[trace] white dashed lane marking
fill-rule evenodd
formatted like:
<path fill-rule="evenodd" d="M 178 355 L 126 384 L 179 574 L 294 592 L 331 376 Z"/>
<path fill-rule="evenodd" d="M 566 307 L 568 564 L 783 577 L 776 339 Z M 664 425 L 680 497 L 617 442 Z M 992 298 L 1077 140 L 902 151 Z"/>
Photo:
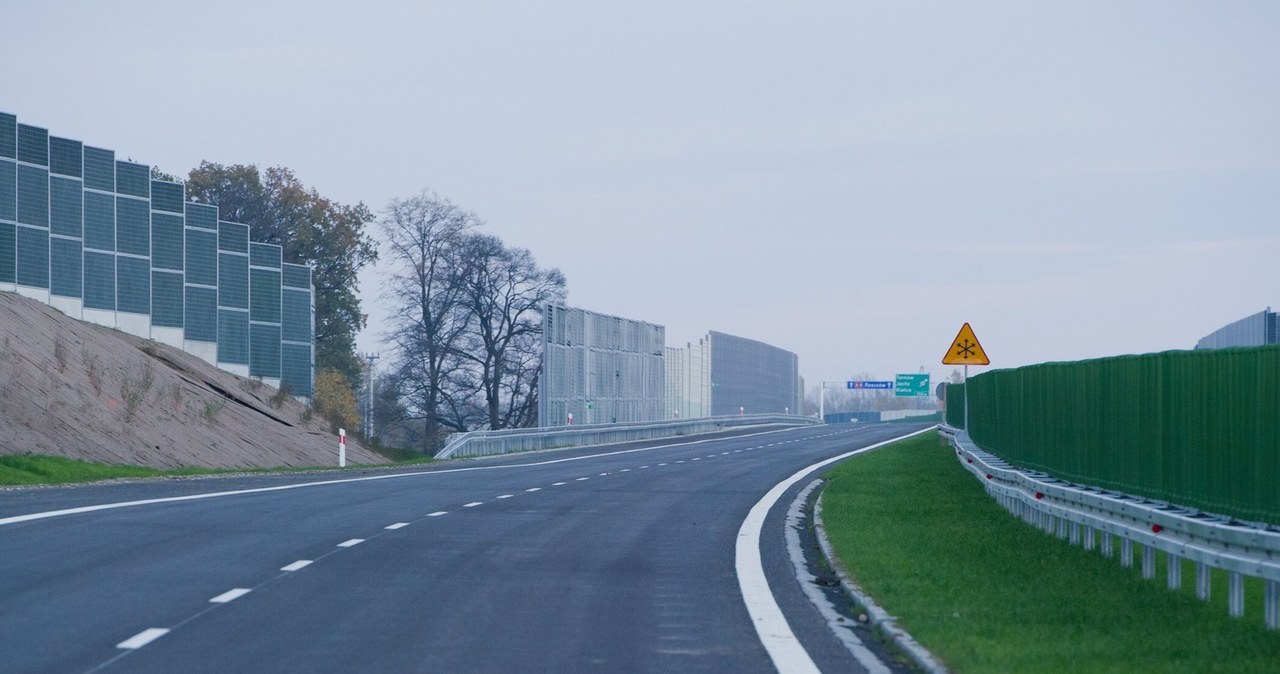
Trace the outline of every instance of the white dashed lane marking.
<path fill-rule="evenodd" d="M 526 489 L 525 491 L 530 493 L 539 491 L 543 488 L 539 487 L 534 487 L 532 488 Z"/>
<path fill-rule="evenodd" d="M 210 599 L 209 603 L 219 603 L 223 604 L 228 603 L 251 592 L 251 590 L 246 588 L 235 588 Z"/>
<path fill-rule="evenodd" d="M 280 568 L 281 571 L 287 571 L 292 572 L 303 568 L 311 564 L 313 560 L 299 560 Z"/>
<path fill-rule="evenodd" d="M 354 546 L 364 542 L 365 539 L 353 538 L 338 544 L 337 547 L 341 547 L 346 548 Z"/>
<path fill-rule="evenodd" d="M 428 514 L 427 517 L 437 517 L 445 515 L 449 511 L 437 511 Z"/>
<path fill-rule="evenodd" d="M 564 482 L 555 482 L 557 483 L 553 483 L 552 486 L 562 486 L 568 483 Z"/>
<path fill-rule="evenodd" d="M 148 644 L 169 632 L 169 629 L 161 628 L 149 628 L 130 638 L 117 644 L 116 648 L 131 650 L 140 648 Z"/>
<path fill-rule="evenodd" d="M 503 494 L 505 495 L 500 495 L 495 498 L 497 499 L 508 499 L 513 497 L 515 495 L 511 494 Z"/>
<path fill-rule="evenodd" d="M 410 524 L 406 522 L 398 522 L 385 527 L 386 530 L 396 530 L 405 527 Z"/>
<path fill-rule="evenodd" d="M 470 508 L 478 506 L 483 504 L 483 502 L 473 502 L 465 504 L 464 503 L 463 507 L 468 508 Z"/>

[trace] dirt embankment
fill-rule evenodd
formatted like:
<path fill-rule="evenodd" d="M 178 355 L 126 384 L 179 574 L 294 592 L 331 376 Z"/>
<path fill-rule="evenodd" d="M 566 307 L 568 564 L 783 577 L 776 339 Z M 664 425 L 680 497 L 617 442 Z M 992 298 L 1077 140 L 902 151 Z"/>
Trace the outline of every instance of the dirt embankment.
<path fill-rule="evenodd" d="M 337 440 L 323 420 L 294 399 L 258 381 L 237 377 L 182 351 L 118 331 L 75 320 L 42 303 L 0 291 L 0 454 L 32 453 L 162 468 L 193 466 L 225 468 L 337 465 Z M 350 463 L 384 463 L 386 459 L 348 439 L 347 456 Z"/>

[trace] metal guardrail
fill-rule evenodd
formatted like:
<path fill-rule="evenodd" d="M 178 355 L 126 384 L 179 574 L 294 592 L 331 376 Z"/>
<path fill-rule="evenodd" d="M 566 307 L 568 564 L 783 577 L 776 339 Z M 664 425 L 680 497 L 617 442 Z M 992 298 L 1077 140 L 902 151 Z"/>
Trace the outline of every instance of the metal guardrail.
<path fill-rule="evenodd" d="M 445 447 L 436 457 L 440 459 L 496 455 L 510 453 L 666 438 L 715 432 L 726 428 L 765 425 L 821 425 L 821 421 L 809 416 L 777 414 L 755 414 L 653 422 L 615 423 L 485 431 L 451 434 Z"/>
<path fill-rule="evenodd" d="M 1141 565 L 1143 577 L 1151 580 L 1155 575 L 1155 550 L 1165 552 L 1168 588 L 1179 589 L 1182 583 L 1182 558 L 1195 562 L 1196 596 L 1207 602 L 1210 594 L 1210 568 L 1224 569 L 1228 577 L 1228 612 L 1236 618 L 1244 614 L 1244 576 L 1261 578 L 1265 585 L 1264 614 L 1268 629 L 1280 629 L 1280 531 L 1265 524 L 1243 522 L 1151 500 L 1067 482 L 1043 473 L 1020 469 L 975 446 L 963 431 L 944 425 L 939 431 L 950 440 L 962 465 L 976 476 L 999 504 L 1023 520 L 1087 550 L 1100 549 L 1102 556 L 1113 557 L 1113 539 L 1119 539 L 1120 564 L 1132 567 L 1135 542 L 1142 547 Z"/>

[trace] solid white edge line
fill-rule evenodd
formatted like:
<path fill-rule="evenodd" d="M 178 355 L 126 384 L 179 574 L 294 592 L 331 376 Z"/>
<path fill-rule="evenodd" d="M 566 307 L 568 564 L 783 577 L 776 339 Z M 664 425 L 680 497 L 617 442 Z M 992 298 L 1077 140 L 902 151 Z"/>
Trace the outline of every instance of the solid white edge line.
<path fill-rule="evenodd" d="M 288 571 L 290 572 L 299 570 L 311 564 L 313 560 L 299 560 L 280 568 L 281 571 Z"/>
<path fill-rule="evenodd" d="M 228 603 L 245 595 L 251 592 L 251 589 L 245 588 L 235 588 L 210 599 L 208 603 Z"/>
<path fill-rule="evenodd" d="M 116 648 L 131 650 L 138 649 L 168 633 L 171 630 L 164 628 L 149 628 L 134 636 L 117 644 Z"/>
<path fill-rule="evenodd" d="M 348 548 L 362 543 L 366 539 L 355 538 L 349 539 L 341 543 L 337 544 L 337 548 L 338 547 Z"/>
<path fill-rule="evenodd" d="M 157 504 L 182 502 L 241 495 L 298 489 L 321 486 L 464 472 L 523 468 L 540 466 L 677 447 L 720 441 L 725 438 L 709 438 L 701 440 L 572 457 L 525 463 L 410 472 L 329 480 L 265 487 L 118 502 L 25 514 L 0 518 L 0 526 L 57 517 L 123 508 Z M 807 428 L 798 426 L 764 431 L 735 437 L 742 438 Z"/>
<path fill-rule="evenodd" d="M 774 597 L 763 568 L 760 546 L 763 524 L 770 510 L 788 489 L 814 470 L 862 453 L 911 437 L 935 430 L 935 425 L 927 428 L 890 439 L 820 461 L 803 468 L 775 486 L 751 508 L 738 533 L 735 549 L 735 565 L 740 590 L 758 637 L 768 653 L 775 667 L 781 672 L 819 672 L 817 666 L 796 637 Z"/>

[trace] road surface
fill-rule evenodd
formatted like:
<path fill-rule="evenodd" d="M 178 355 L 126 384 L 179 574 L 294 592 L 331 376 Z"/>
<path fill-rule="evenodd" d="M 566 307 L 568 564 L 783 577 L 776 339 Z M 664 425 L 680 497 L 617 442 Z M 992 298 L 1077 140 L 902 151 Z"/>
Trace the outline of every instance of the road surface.
<path fill-rule="evenodd" d="M 0 491 L 0 670 L 16 672 L 368 672 L 659 671 L 751 673 L 777 671 L 744 605 L 734 545 L 747 513 L 775 485 L 815 462 L 926 427 L 923 423 L 762 429 L 742 435 L 547 452 L 493 460 L 443 462 L 425 469 L 149 481 L 107 485 Z M 803 649 L 822 672 L 862 670 L 803 593 L 785 547 L 782 517 L 803 480 L 770 509 L 761 532 L 761 562 L 772 594 Z"/>

